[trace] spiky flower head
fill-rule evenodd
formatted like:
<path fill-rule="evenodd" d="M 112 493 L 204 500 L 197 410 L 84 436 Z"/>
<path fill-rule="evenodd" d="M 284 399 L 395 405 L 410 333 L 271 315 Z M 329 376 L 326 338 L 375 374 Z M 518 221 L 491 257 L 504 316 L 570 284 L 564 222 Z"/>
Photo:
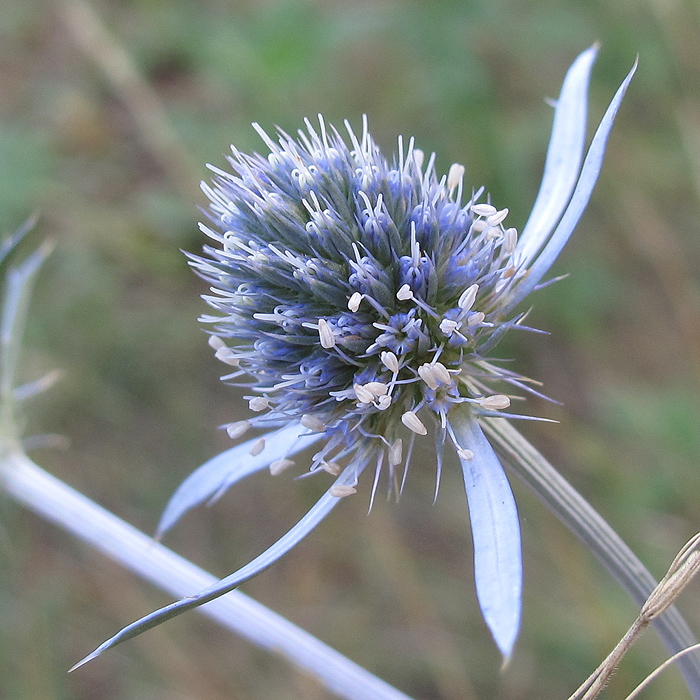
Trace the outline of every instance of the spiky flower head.
<path fill-rule="evenodd" d="M 442 438 L 448 432 L 457 449 L 466 454 L 450 427 L 447 415 L 455 405 L 466 404 L 478 414 L 508 407 L 508 397 L 494 394 L 490 384 L 501 378 L 516 384 L 519 378 L 484 361 L 485 352 L 520 318 L 510 313 L 512 294 L 523 279 L 524 266 L 518 264 L 517 231 L 504 225 L 508 211 L 479 200 L 479 192 L 464 201 L 463 166 L 453 165 L 448 175 L 438 179 L 432 157 L 424 165 L 422 152 L 399 139 L 398 156 L 389 162 L 369 135 L 366 119 L 359 139 L 347 123 L 348 141 L 319 117 L 318 131 L 308 120 L 297 141 L 282 131 L 276 144 L 257 126 L 271 153 L 266 157 L 233 152 L 233 175 L 218 171 L 214 187 L 205 186 L 218 231 L 205 230 L 219 245 L 206 248 L 209 259 L 195 259 L 196 268 L 213 284 L 216 295 L 207 299 L 224 316 L 212 318 L 219 338 L 235 338 L 235 346 L 216 342 L 218 355 L 238 369 L 227 378 L 241 381 L 251 388 L 250 408 L 259 414 L 248 422 L 259 428 L 294 420 L 328 438 L 311 467 L 319 469 L 352 455 L 383 455 L 391 471 L 401 460 L 403 438 L 426 434 L 429 417 L 436 417 Z"/>
<path fill-rule="evenodd" d="M 508 221 L 508 209 L 495 206 L 483 192 L 465 187 L 463 166 L 454 165 L 442 177 L 411 140 L 399 139 L 396 155 L 387 160 L 371 137 L 365 119 L 358 137 L 346 122 L 344 135 L 319 118 L 317 126 L 308 121 L 296 139 L 280 130 L 275 140 L 255 125 L 270 153 L 246 155 L 233 148 L 230 173 L 217 169 L 213 185 L 202 185 L 211 202 L 208 214 L 213 225 L 201 227 L 213 242 L 190 261 L 213 288 L 207 300 L 218 314 L 202 319 L 212 326 L 211 346 L 232 371 L 224 379 L 247 387 L 251 418 L 227 426 L 235 439 L 252 427 L 273 429 L 223 454 L 199 468 L 178 488 L 160 522 L 161 535 L 190 507 L 219 494 L 242 477 L 268 466 L 276 474 L 293 464 L 290 456 L 313 443 L 322 445 L 311 461 L 311 472 L 324 470 L 336 476 L 335 483 L 299 523 L 259 557 L 206 591 L 168 606 L 124 630 L 120 639 L 229 591 L 274 562 L 313 529 L 341 498 L 352 493 L 365 466 L 375 465 L 374 495 L 381 472 L 388 469 L 390 486 L 396 486 L 406 471 L 414 441 L 427 435 L 431 424 L 435 426 L 438 474 L 445 443 L 454 445 L 463 471 L 472 528 L 477 595 L 487 623 L 505 658 L 510 655 L 519 629 L 522 577 L 520 532 L 516 506 L 505 473 L 479 422 L 483 416 L 505 415 L 512 394 L 528 389 L 527 379 L 487 359 L 507 330 L 524 325 L 516 307 L 539 285 L 569 238 L 587 204 L 600 171 L 609 131 L 635 68 L 624 80 L 607 110 L 584 157 L 588 83 L 596 46 L 581 54 L 568 71 L 556 106 L 553 129 L 539 195 L 520 236 Z"/>

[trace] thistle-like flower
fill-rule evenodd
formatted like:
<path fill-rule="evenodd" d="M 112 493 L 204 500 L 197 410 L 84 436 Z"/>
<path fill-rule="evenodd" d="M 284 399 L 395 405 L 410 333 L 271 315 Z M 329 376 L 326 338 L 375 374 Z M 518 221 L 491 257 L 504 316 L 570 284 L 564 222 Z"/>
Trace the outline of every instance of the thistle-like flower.
<path fill-rule="evenodd" d="M 192 265 L 213 287 L 206 300 L 218 313 L 202 319 L 212 326 L 211 347 L 233 371 L 223 379 L 247 387 L 251 418 L 227 426 L 230 436 L 237 439 L 250 429 L 271 429 L 200 467 L 178 489 L 161 519 L 161 534 L 190 507 L 219 494 L 243 476 L 268 466 L 276 474 L 293 464 L 291 456 L 313 443 L 321 446 L 311 459 L 310 471 L 336 475 L 335 483 L 301 521 L 260 557 L 203 593 L 173 604 L 128 627 L 97 650 L 108 647 L 182 611 L 211 600 L 264 569 L 306 535 L 342 497 L 353 494 L 361 473 L 369 466 L 374 472 L 371 500 L 384 473 L 390 488 L 402 489 L 415 443 L 435 431 L 438 481 L 445 446 L 455 449 L 463 470 L 474 545 L 476 589 L 484 617 L 504 658 L 510 657 L 520 624 L 522 573 L 520 531 L 516 507 L 505 473 L 478 422 L 482 416 L 506 415 L 513 393 L 533 391 L 528 379 L 486 358 L 509 329 L 522 327 L 525 314 L 515 309 L 541 282 L 576 226 L 597 181 L 610 128 L 634 70 L 627 76 L 604 115 L 584 160 L 588 80 L 597 49 L 595 45 L 580 55 L 568 71 L 555 111 L 554 124 L 541 190 L 521 235 L 508 224 L 508 209 L 496 207 L 482 191 L 465 189 L 462 165 L 453 165 L 446 176 L 436 174 L 433 156 L 425 159 L 412 140 L 399 139 L 396 157 L 385 159 L 369 134 L 366 118 L 358 137 L 346 122 L 347 138 L 320 119 L 317 127 L 307 120 L 296 139 L 279 130 L 276 141 L 255 125 L 270 154 L 243 154 L 233 147 L 230 173 L 214 168 L 215 181 L 202 187 L 212 203 L 208 214 L 213 226 L 201 226 L 212 242 L 201 257 L 191 256 Z"/>

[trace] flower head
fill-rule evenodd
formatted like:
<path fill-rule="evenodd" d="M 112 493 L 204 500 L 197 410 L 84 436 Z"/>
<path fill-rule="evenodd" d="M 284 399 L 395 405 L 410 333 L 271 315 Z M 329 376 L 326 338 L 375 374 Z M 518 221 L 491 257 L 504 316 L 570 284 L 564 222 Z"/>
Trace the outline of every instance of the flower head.
<path fill-rule="evenodd" d="M 597 47 L 582 53 L 568 72 L 556 110 L 554 128 L 540 195 L 521 236 L 508 223 L 508 209 L 493 205 L 482 189 L 468 190 L 464 183 L 464 167 L 455 163 L 442 177 L 436 172 L 434 155 L 426 159 L 412 141 L 399 138 L 396 156 L 386 158 L 371 137 L 365 117 L 359 136 L 345 122 L 346 137 L 319 117 L 317 127 L 308 120 L 296 139 L 279 129 L 276 141 L 255 125 L 270 154 L 244 154 L 232 147 L 231 173 L 216 169 L 213 185 L 202 185 L 212 204 L 208 213 L 214 227 L 201 227 L 212 240 L 203 257 L 192 256 L 193 267 L 213 285 L 207 301 L 219 314 L 203 319 L 213 325 L 215 351 L 236 370 L 224 378 L 249 388 L 252 417 L 232 428 L 235 435 L 250 426 L 260 428 L 284 426 L 323 442 L 311 462 L 311 472 L 326 470 L 340 478 L 328 493 L 336 499 L 355 492 L 354 485 L 367 464 L 375 465 L 373 498 L 382 469 L 388 470 L 390 485 L 403 484 L 415 439 L 424 439 L 435 423 L 439 475 L 444 444 L 451 443 L 461 459 L 469 503 L 475 549 L 477 590 L 485 617 L 501 650 L 508 657 L 517 634 L 520 614 L 521 558 L 517 511 L 501 465 L 478 425 L 479 416 L 501 413 L 510 406 L 509 392 L 528 389 L 527 379 L 486 359 L 507 330 L 520 326 L 525 315 L 514 308 L 539 285 L 579 220 L 597 179 L 609 130 L 630 76 L 625 81 L 601 123 L 582 168 L 588 78 Z M 272 450 L 269 461 L 289 463 L 289 452 Z M 265 443 L 259 439 L 250 446 L 253 457 L 265 451 Z"/>
<path fill-rule="evenodd" d="M 463 404 L 476 414 L 506 408 L 510 400 L 489 388 L 498 378 L 517 384 L 522 379 L 485 361 L 483 352 L 521 318 L 510 313 L 510 300 L 528 268 L 518 264 L 517 231 L 504 225 L 508 211 L 479 201 L 480 192 L 463 202 L 463 168 L 453 165 L 447 177 L 438 178 L 431 157 L 425 166 L 422 153 L 400 139 L 398 156 L 389 162 L 368 134 L 366 119 L 359 139 L 347 124 L 348 142 L 319 118 L 318 132 L 308 120 L 298 141 L 281 132 L 276 144 L 257 126 L 271 153 L 266 157 L 235 152 L 230 160 L 234 175 L 218 172 L 214 187 L 205 186 L 217 230 L 204 229 L 218 246 L 206 248 L 207 258 L 194 258 L 195 268 L 213 284 L 214 294 L 206 300 L 223 315 L 210 318 L 218 338 L 235 340 L 231 346 L 215 343 L 237 370 L 227 377 L 250 388 L 251 425 L 262 427 L 296 421 L 325 438 L 325 444 L 313 459 L 312 470 L 322 469 L 330 461 L 375 459 L 377 454 L 393 473 L 402 440 L 425 434 L 431 417 L 436 419 L 443 443 L 447 435 L 458 450 L 466 449 L 453 434 L 448 417 L 453 407 Z"/>
<path fill-rule="evenodd" d="M 204 256 L 190 256 L 194 268 L 213 285 L 207 300 L 218 314 L 202 319 L 214 327 L 210 343 L 219 357 L 234 370 L 223 378 L 247 387 L 251 418 L 227 426 L 231 437 L 241 437 L 250 427 L 273 429 L 223 453 L 195 471 L 176 491 L 160 522 L 161 535 L 190 507 L 217 496 L 242 477 L 268 466 L 276 474 L 293 465 L 291 456 L 313 443 L 322 443 L 311 462 L 311 472 L 327 471 L 336 481 L 303 518 L 263 554 L 207 590 L 170 605 L 129 626 L 99 648 L 95 654 L 170 617 L 220 596 L 269 566 L 305 536 L 344 497 L 354 493 L 359 476 L 368 465 L 375 466 L 373 496 L 384 469 L 393 485 L 405 475 L 415 440 L 426 439 L 431 423 L 436 427 L 438 475 L 444 446 L 452 444 L 460 460 L 466 488 L 474 546 L 476 588 L 483 615 L 504 657 L 511 655 L 520 624 L 522 573 L 520 531 L 516 506 L 503 468 L 478 423 L 481 416 L 506 415 L 511 393 L 529 389 L 525 378 L 486 359 L 509 328 L 521 327 L 524 315 L 515 309 L 541 282 L 568 239 L 587 204 L 600 170 L 609 131 L 635 68 L 630 71 L 604 115 L 584 159 L 588 80 L 597 46 L 581 54 L 569 69 L 555 110 L 554 125 L 539 195 L 521 235 L 507 223 L 508 209 L 494 206 L 481 190 L 466 190 L 463 166 L 455 165 L 442 177 L 411 141 L 398 140 L 397 155 L 387 160 L 370 136 L 365 119 L 359 136 L 346 124 L 346 137 L 320 119 L 293 138 L 280 130 L 276 141 L 255 125 L 270 153 L 246 155 L 233 148 L 231 173 L 216 169 L 213 185 L 202 185 L 212 204 L 208 214 L 213 226 L 201 227 L 214 243 L 205 247 Z"/>

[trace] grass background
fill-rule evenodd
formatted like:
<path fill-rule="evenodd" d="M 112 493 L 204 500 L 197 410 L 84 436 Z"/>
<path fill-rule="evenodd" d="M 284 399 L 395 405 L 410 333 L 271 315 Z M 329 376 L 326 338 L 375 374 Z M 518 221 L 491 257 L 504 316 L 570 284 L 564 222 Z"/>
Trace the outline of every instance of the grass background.
<path fill-rule="evenodd" d="M 542 97 L 556 97 L 566 68 L 578 53 L 597 39 L 603 43 L 591 87 L 591 121 L 598 119 L 638 52 L 641 64 L 612 134 L 601 180 L 576 234 L 555 269 L 571 276 L 534 296 L 533 322 L 552 336 L 513 337 L 500 353 L 517 358 L 519 369 L 540 379 L 561 407 L 531 402 L 529 410 L 561 420 L 559 425 L 527 426 L 527 434 L 629 542 L 656 575 L 661 575 L 677 550 L 700 526 L 700 234 L 700 6 L 696 0 L 465 0 L 342 2 L 338 0 L 130 0 L 9 0 L 0 11 L 0 232 L 10 232 L 35 210 L 41 214 L 36 240 L 50 236 L 57 244 L 35 296 L 25 359 L 26 378 L 59 366 L 65 381 L 31 405 L 26 433 L 57 432 L 71 439 L 69 450 L 35 450 L 31 456 L 50 471 L 144 530 L 152 531 L 171 491 L 191 469 L 229 444 L 216 426 L 242 417 L 245 406 L 236 391 L 218 383 L 221 370 L 196 323 L 203 286 L 188 270 L 180 248 L 196 252 L 202 243 L 196 228 L 206 161 L 221 166 L 229 142 L 244 150 L 262 148 L 249 122 L 293 130 L 319 111 L 337 125 L 347 116 L 357 129 L 365 112 L 376 140 L 390 153 L 397 134 L 414 135 L 424 151 L 436 151 L 441 173 L 454 161 L 466 164 L 468 184 L 485 185 L 497 205 L 511 208 L 510 225 L 522 227 L 538 188 L 552 114 Z M 631 624 L 636 609 L 592 558 L 531 495 L 515 482 L 524 533 L 525 597 L 523 630 L 510 668 L 499 674 L 500 659 L 481 620 L 473 589 L 467 512 L 459 470 L 447 468 L 438 502 L 432 506 L 434 466 L 428 449 L 416 456 L 401 504 L 379 502 L 367 517 L 367 483 L 287 558 L 243 589 L 419 700 L 566 699 Z M 5 499 L 0 507 L 0 697 L 7 700 L 326 699 L 329 694 L 288 666 L 190 614 L 110 652 L 70 677 L 64 671 L 104 638 L 168 598 Z M 273 541 L 315 501 L 326 483 L 260 476 L 240 485 L 213 508 L 189 515 L 166 542 L 216 574 L 228 574 Z M 605 697 L 619 700 L 666 656 L 650 632 L 619 669 Z M 656 682 L 645 698 L 686 697 L 675 669 Z M 697 582 L 679 602 L 695 629 L 700 630 Z"/>

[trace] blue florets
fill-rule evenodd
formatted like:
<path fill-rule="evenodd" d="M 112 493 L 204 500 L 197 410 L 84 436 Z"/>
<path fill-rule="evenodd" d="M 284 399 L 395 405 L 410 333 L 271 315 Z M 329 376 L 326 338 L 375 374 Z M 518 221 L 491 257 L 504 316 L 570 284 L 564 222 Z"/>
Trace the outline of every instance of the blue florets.
<path fill-rule="evenodd" d="M 213 186 L 202 186 L 211 201 L 210 217 L 216 229 L 203 229 L 218 245 L 205 247 L 205 257 L 192 257 L 194 267 L 214 286 L 208 302 L 223 315 L 205 319 L 214 323 L 216 337 L 235 341 L 226 351 L 226 361 L 238 368 L 226 378 L 237 380 L 265 399 L 250 404 L 261 413 L 249 422 L 260 426 L 301 419 L 329 436 L 343 434 L 342 449 L 351 450 L 373 435 L 389 446 L 404 426 L 421 435 L 425 429 L 416 415 L 424 405 L 440 418 L 444 436 L 445 417 L 453 404 L 468 401 L 476 405 L 491 392 L 481 379 L 500 375 L 490 364 L 487 372 L 479 348 L 502 322 L 501 308 L 517 272 L 513 261 L 516 233 L 501 226 L 507 212 L 476 201 L 479 194 L 462 204 L 462 166 L 453 166 L 448 176 L 438 180 L 431 158 L 424 169 L 422 152 L 399 141 L 399 156 L 390 163 L 381 153 L 365 128 L 359 140 L 348 126 L 349 145 L 320 119 L 320 134 L 307 122 L 297 141 L 280 131 L 278 144 L 257 128 L 271 152 L 267 157 L 236 152 L 229 159 L 233 174 L 217 170 Z"/>

